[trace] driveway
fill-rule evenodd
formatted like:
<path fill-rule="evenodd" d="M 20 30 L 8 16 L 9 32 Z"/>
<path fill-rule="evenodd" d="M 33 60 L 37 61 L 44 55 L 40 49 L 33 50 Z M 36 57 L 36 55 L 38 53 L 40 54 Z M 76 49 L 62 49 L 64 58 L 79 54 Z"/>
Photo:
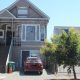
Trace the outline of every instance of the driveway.
<path fill-rule="evenodd" d="M 43 70 L 43 74 L 40 75 L 40 74 L 34 72 L 30 73 L 24 74 L 21 72 L 15 72 L 8 74 L 6 74 L 6 78 L 2 80 L 44 80 L 48 79 L 48 75 L 45 69 Z"/>
<path fill-rule="evenodd" d="M 73 77 L 72 73 L 71 75 L 69 75 L 66 73 L 58 73 L 57 75 L 55 74 L 48 74 L 44 68 L 43 73 L 44 74 L 40 75 L 36 73 L 30 73 L 24 74 L 21 72 L 14 72 L 9 74 L 5 74 L 5 78 L 4 79 L 0 79 L 1 80 L 47 80 L 58 79 L 62 79 L 60 80 L 65 79 L 72 79 Z M 80 75 L 79 77 L 80 74 L 77 74 L 77 76 L 80 80 Z"/>

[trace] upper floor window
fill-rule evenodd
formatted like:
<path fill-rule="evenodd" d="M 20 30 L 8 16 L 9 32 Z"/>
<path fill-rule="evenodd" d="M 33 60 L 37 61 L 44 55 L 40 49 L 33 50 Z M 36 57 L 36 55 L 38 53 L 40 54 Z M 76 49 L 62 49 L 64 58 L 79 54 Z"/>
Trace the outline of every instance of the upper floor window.
<path fill-rule="evenodd" d="M 35 41 L 39 41 L 39 25 L 35 24 L 30 25 L 32 24 L 24 24 L 22 25 L 21 34 L 21 40 L 24 41 L 29 41 L 27 40 Z"/>
<path fill-rule="evenodd" d="M 21 40 L 24 41 L 29 41 L 27 40 L 36 41 L 44 41 L 46 37 L 46 27 L 44 26 L 39 27 L 41 26 L 37 24 L 22 24 L 21 31 Z"/>
<path fill-rule="evenodd" d="M 26 18 L 28 13 L 27 7 L 19 7 L 18 10 L 18 17 L 21 18 Z"/>
<path fill-rule="evenodd" d="M 45 34 L 46 36 L 45 31 L 45 26 L 44 26 L 40 28 L 40 33 L 41 41 L 44 41 L 45 39 Z"/>

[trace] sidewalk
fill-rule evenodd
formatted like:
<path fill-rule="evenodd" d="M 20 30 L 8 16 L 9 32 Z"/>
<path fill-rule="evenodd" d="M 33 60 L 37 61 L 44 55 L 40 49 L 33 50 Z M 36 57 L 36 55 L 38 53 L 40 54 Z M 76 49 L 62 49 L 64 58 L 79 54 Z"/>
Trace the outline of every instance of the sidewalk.
<path fill-rule="evenodd" d="M 57 79 L 62 80 L 64 79 L 65 80 L 73 79 L 74 78 L 73 74 L 68 75 L 67 73 L 63 73 L 53 74 L 47 74 L 46 70 L 44 70 L 42 75 L 40 75 L 33 73 L 35 74 L 30 74 L 26 75 L 24 74 L 20 74 L 20 72 L 14 72 L 9 74 L 5 73 L 6 74 L 0 74 L 0 80 L 27 80 L 25 79 L 30 80 L 59 80 Z M 80 74 L 77 74 L 77 78 L 80 80 Z"/>
<path fill-rule="evenodd" d="M 0 80 L 2 80 L 6 78 L 7 76 L 7 74 L 5 72 L 4 74 L 0 73 Z"/>

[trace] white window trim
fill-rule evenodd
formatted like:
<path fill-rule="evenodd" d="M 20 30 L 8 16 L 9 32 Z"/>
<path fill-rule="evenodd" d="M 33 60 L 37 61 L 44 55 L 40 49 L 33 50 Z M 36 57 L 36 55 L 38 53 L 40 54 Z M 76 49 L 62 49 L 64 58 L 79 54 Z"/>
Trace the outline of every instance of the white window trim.
<path fill-rule="evenodd" d="M 26 24 L 22 24 L 21 35 L 21 41 L 40 41 L 40 24 Z M 35 26 L 35 40 L 26 40 L 26 36 L 24 40 L 22 37 L 23 31 L 23 27 L 24 25 L 27 26 Z M 39 26 L 39 40 L 37 40 L 37 33 L 36 35 L 37 31 L 37 26 Z M 26 35 L 26 28 L 25 30 L 25 37 Z"/>
<path fill-rule="evenodd" d="M 0 37 L 0 38 L 4 38 L 4 30 L 0 29 L 0 33 L 1 31 L 3 35 L 1 36 Z"/>

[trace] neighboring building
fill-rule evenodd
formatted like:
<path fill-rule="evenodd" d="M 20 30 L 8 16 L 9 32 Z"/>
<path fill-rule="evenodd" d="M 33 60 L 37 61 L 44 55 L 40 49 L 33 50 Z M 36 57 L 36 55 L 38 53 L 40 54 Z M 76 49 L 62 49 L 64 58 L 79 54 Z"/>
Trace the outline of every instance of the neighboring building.
<path fill-rule="evenodd" d="M 42 58 L 40 53 L 40 49 L 41 47 L 44 43 L 44 41 L 47 36 L 47 25 L 49 21 L 49 17 L 44 13 L 28 0 L 16 0 L 16 2 L 15 2 L 9 7 L 5 9 L 0 12 L 0 46 L 1 44 L 0 49 L 2 49 L 2 51 L 0 51 L 0 55 L 2 55 L 2 57 L 0 57 L 0 67 L 2 64 L 3 68 L 6 63 L 6 66 L 9 61 L 14 61 L 16 65 L 16 69 L 19 69 L 23 67 L 23 61 L 24 61 L 26 57 L 31 56 L 38 56 Z M 4 62 L 1 63 L 1 60 L 4 59 Z M 10 44 L 10 49 L 9 47 Z M 3 53 L 4 50 L 4 55 Z M 0 69 L 2 68 L 1 66 Z M 9 54 L 8 52 L 9 50 Z M 6 53 L 6 57 L 5 55 Z"/>
<path fill-rule="evenodd" d="M 69 28 L 71 28 L 71 26 L 54 26 L 54 32 L 53 30 L 54 35 L 57 34 L 57 35 L 62 33 L 63 29 L 65 32 L 68 32 Z M 80 32 L 80 27 L 73 26 L 72 28 L 74 28 L 79 34 Z"/>

